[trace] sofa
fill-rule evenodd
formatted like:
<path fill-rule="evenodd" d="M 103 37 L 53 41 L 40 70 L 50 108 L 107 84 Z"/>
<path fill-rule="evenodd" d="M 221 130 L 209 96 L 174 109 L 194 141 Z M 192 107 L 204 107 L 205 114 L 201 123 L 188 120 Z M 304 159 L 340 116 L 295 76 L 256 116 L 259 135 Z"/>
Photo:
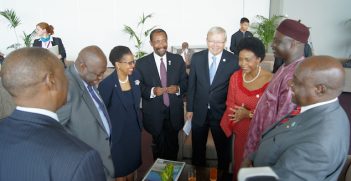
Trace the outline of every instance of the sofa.
<path fill-rule="evenodd" d="M 187 135 L 182 131 L 180 131 L 179 134 L 179 145 L 178 160 L 183 161 L 184 161 L 187 163 L 191 164 L 192 154 L 192 140 L 191 131 L 189 135 Z M 212 136 L 211 131 L 209 131 L 208 136 L 206 147 L 206 160 L 207 166 L 216 166 L 217 164 L 217 155 L 214 143 Z"/>

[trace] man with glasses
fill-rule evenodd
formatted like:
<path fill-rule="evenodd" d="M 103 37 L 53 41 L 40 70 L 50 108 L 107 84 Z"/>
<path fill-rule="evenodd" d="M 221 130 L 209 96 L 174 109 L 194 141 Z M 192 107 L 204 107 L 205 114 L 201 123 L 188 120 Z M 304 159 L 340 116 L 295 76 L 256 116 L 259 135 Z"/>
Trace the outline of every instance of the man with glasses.
<path fill-rule="evenodd" d="M 227 38 L 225 30 L 220 27 L 213 27 L 208 31 L 207 38 L 207 43 L 208 49 L 193 54 L 191 61 L 191 65 L 189 77 L 188 92 L 187 94 L 188 98 L 186 118 L 188 120 L 192 120 L 192 146 L 193 150 L 192 159 L 192 163 L 197 166 L 206 166 L 206 161 L 205 157 L 206 153 L 206 144 L 209 130 L 210 128 L 216 148 L 218 160 L 218 169 L 223 170 L 228 170 L 229 164 L 229 138 L 226 137 L 220 126 L 220 121 L 226 108 L 225 102 L 226 101 L 228 85 L 230 77 L 235 71 L 239 69 L 237 57 L 224 49 Z"/>
<path fill-rule="evenodd" d="M 154 29 L 150 35 L 150 43 L 154 50 L 154 52 L 138 60 L 137 61 L 136 67 L 141 76 L 140 83 L 142 98 L 142 103 L 143 123 L 145 130 L 151 134 L 153 138 L 153 144 L 152 149 L 154 159 L 161 158 L 172 160 L 177 160 L 178 150 L 179 150 L 178 139 L 178 132 L 182 127 L 184 123 L 184 117 L 183 96 L 187 89 L 187 75 L 184 61 L 180 55 L 174 54 L 167 52 L 168 42 L 168 38 L 166 32 L 161 29 Z"/>
<path fill-rule="evenodd" d="M 58 112 L 58 116 L 60 121 L 68 131 L 98 151 L 102 159 L 107 180 L 112 180 L 114 177 L 114 169 L 111 157 L 110 146 L 110 140 L 111 126 L 110 119 L 107 113 L 106 109 L 98 92 L 96 86 L 102 79 L 107 66 L 107 58 L 99 47 L 95 46 L 88 46 L 81 50 L 76 61 L 66 69 L 66 75 L 69 81 L 69 88 L 67 102 Z"/>

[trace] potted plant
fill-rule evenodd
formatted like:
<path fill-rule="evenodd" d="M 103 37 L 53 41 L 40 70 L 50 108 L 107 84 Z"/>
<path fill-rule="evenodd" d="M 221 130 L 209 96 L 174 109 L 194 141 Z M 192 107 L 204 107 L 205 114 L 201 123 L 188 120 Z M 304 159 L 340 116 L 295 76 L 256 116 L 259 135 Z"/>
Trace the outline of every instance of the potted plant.
<path fill-rule="evenodd" d="M 17 43 L 15 43 L 9 46 L 8 49 L 10 48 L 14 48 L 16 49 L 21 46 L 20 45 L 17 34 L 16 29 L 20 24 L 21 22 L 19 18 L 16 14 L 14 10 L 12 9 L 7 9 L 3 11 L 0 11 L 0 15 L 1 15 L 9 21 L 9 25 L 10 29 L 13 29 L 16 39 Z"/>
<path fill-rule="evenodd" d="M 151 27 L 144 31 L 144 28 L 145 22 L 153 16 L 152 14 L 149 14 L 145 16 L 144 13 L 143 13 L 137 26 L 138 29 L 136 30 L 127 25 L 124 25 L 124 27 L 123 31 L 129 35 L 131 40 L 132 38 L 135 42 L 135 47 L 137 50 L 135 54 L 136 59 L 138 59 L 146 55 L 147 54 L 144 50 L 143 52 L 143 47 L 145 39 L 149 36 L 149 34 L 156 26 Z"/>
<path fill-rule="evenodd" d="M 270 18 L 267 18 L 261 15 L 257 15 L 256 17 L 259 21 L 260 22 L 256 22 L 251 26 L 254 32 L 255 36 L 257 36 L 263 43 L 267 53 L 270 44 L 273 40 L 274 36 L 274 33 L 277 27 L 279 22 L 283 16 L 278 15 L 274 15 Z"/>
<path fill-rule="evenodd" d="M 17 33 L 16 29 L 21 23 L 21 21 L 19 17 L 18 17 L 13 9 L 7 9 L 3 11 L 0 11 L 0 15 L 4 17 L 4 18 L 8 20 L 10 29 L 13 29 L 16 39 L 16 43 L 13 44 L 7 47 L 7 49 L 8 49 L 12 48 L 17 49 L 22 46 L 21 45 L 19 42 Z M 32 41 L 35 34 L 35 30 L 33 30 L 30 34 L 26 34 L 23 30 L 23 35 L 22 39 L 24 43 L 24 47 L 29 47 L 32 45 Z"/>

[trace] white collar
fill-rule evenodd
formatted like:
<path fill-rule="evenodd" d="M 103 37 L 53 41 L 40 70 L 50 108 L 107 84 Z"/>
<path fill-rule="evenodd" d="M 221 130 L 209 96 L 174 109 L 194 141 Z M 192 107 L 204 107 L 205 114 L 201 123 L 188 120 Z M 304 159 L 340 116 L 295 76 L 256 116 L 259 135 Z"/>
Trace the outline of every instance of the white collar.
<path fill-rule="evenodd" d="M 155 60 L 159 60 L 159 62 L 161 58 L 162 58 L 164 62 L 165 61 L 167 60 L 167 55 L 166 57 L 167 53 L 166 53 L 161 57 L 161 56 L 157 55 L 154 51 L 153 55 L 155 59 Z"/>
<path fill-rule="evenodd" d="M 209 51 L 208 50 L 208 54 L 209 60 L 213 61 L 212 60 L 212 57 L 215 56 L 216 58 L 216 60 L 220 60 L 222 56 L 223 51 L 218 54 L 219 55 L 214 55 Z M 217 61 L 217 65 L 218 63 L 220 61 Z"/>
<path fill-rule="evenodd" d="M 338 98 L 334 98 L 334 99 L 327 101 L 321 102 L 306 106 L 302 106 L 301 109 L 300 113 L 302 113 L 310 109 L 320 106 L 334 102 L 338 100 Z"/>
<path fill-rule="evenodd" d="M 47 116 L 52 118 L 56 120 L 57 121 L 59 121 L 57 114 L 51 111 L 45 109 L 35 108 L 25 107 L 17 106 L 16 109 L 21 111 L 35 113 Z"/>

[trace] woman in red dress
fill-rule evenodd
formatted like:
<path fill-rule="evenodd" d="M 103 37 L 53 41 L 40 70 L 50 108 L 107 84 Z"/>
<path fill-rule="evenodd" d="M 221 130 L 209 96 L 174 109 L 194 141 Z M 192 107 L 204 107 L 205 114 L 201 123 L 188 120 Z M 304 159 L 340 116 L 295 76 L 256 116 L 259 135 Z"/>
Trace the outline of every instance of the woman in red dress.
<path fill-rule="evenodd" d="M 243 153 L 247 138 L 250 122 L 256 106 L 259 99 L 263 93 L 272 77 L 271 73 L 261 68 L 260 63 L 265 58 L 265 49 L 263 44 L 259 39 L 252 37 L 241 39 L 238 46 L 239 54 L 239 65 L 241 69 L 233 74 L 230 79 L 226 104 L 226 110 L 221 120 L 221 127 L 226 135 L 227 137 L 233 136 L 233 162 L 233 180 L 237 180 L 237 174 L 243 158 Z"/>

